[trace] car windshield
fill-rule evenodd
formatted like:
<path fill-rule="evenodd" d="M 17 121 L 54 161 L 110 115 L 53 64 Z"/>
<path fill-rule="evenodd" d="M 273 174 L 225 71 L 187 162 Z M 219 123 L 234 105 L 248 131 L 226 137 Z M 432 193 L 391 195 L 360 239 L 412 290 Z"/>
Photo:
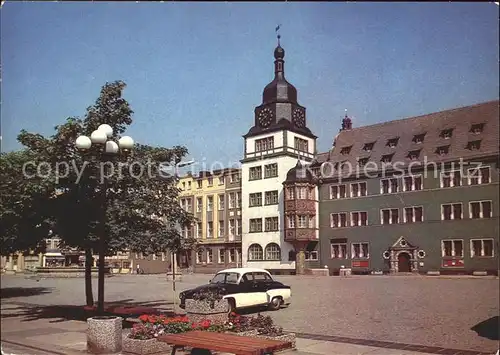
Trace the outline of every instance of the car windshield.
<path fill-rule="evenodd" d="M 222 273 L 217 273 L 211 281 L 210 283 L 214 284 L 215 283 L 221 283 L 236 284 L 238 280 L 239 274 L 234 272 L 220 272 Z"/>

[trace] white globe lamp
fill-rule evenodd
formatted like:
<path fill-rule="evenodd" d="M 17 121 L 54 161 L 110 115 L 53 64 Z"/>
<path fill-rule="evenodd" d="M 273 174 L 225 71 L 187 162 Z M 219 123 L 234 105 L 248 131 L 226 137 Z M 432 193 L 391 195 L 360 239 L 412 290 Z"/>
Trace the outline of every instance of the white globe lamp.
<path fill-rule="evenodd" d="M 105 152 L 108 153 L 114 154 L 118 153 L 119 149 L 119 147 L 117 143 L 113 141 L 107 141 L 105 147 Z"/>
<path fill-rule="evenodd" d="M 92 142 L 90 138 L 86 136 L 79 136 L 76 140 L 76 147 L 79 149 L 84 150 L 88 150 L 91 146 Z"/>
<path fill-rule="evenodd" d="M 96 131 L 92 132 L 90 139 L 91 139 L 92 143 L 100 144 L 104 144 L 106 142 L 107 138 L 107 136 L 105 132 L 100 130 L 94 130 Z"/>
<path fill-rule="evenodd" d="M 133 148 L 134 144 L 134 142 L 132 138 L 128 136 L 124 136 L 120 138 L 118 142 L 120 149 L 129 150 L 130 150 Z"/>
<path fill-rule="evenodd" d="M 109 139 L 113 134 L 113 130 L 111 126 L 107 124 L 101 124 L 98 128 L 99 131 L 103 131 Z"/>

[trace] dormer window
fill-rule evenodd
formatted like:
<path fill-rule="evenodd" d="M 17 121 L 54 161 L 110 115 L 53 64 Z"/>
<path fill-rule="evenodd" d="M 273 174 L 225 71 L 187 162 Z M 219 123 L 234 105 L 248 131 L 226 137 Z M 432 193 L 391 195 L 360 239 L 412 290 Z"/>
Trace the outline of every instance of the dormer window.
<path fill-rule="evenodd" d="M 484 127 L 484 123 L 479 123 L 477 124 L 473 124 L 471 127 L 470 132 L 475 134 L 479 134 L 483 132 Z"/>
<path fill-rule="evenodd" d="M 387 163 L 391 162 L 394 154 L 386 154 L 388 155 L 383 155 L 381 159 L 381 162 Z"/>
<path fill-rule="evenodd" d="M 419 144 L 423 143 L 425 135 L 425 133 L 421 134 L 419 134 L 414 136 L 413 138 L 413 142 L 417 144 Z"/>
<path fill-rule="evenodd" d="M 386 145 L 392 148 L 396 147 L 397 143 L 398 145 L 399 137 L 395 138 L 393 138 L 388 140 Z"/>
<path fill-rule="evenodd" d="M 344 165 L 347 161 L 345 159 L 344 161 L 338 162 L 337 161 L 334 165 L 335 170 L 342 170 L 344 166 Z"/>
<path fill-rule="evenodd" d="M 367 158 L 362 158 L 358 159 L 358 162 L 359 166 L 365 166 L 368 162 L 369 158 L 365 157 Z"/>
<path fill-rule="evenodd" d="M 418 150 L 409 151 L 408 155 L 406 156 L 411 160 L 417 160 L 419 157 L 421 149 L 420 151 L 420 149 Z"/>
<path fill-rule="evenodd" d="M 437 153 L 435 154 L 442 155 L 440 156 L 448 154 L 450 145 L 445 145 L 447 146 L 441 146 L 437 148 L 435 152 Z"/>
<path fill-rule="evenodd" d="M 348 155 L 350 153 L 352 146 L 346 146 L 348 147 L 343 147 L 341 150 L 341 154 L 344 155 Z"/>
<path fill-rule="evenodd" d="M 446 139 L 450 139 L 452 136 L 453 129 L 444 129 L 446 130 L 442 130 L 440 134 L 440 137 Z"/>
<path fill-rule="evenodd" d="M 371 143 L 366 143 L 363 148 L 364 151 L 371 152 L 373 149 L 375 143 L 373 142 L 369 142 Z"/>
<path fill-rule="evenodd" d="M 475 141 L 469 141 L 466 147 L 469 150 L 479 150 L 480 148 L 481 140 L 477 140 Z"/>

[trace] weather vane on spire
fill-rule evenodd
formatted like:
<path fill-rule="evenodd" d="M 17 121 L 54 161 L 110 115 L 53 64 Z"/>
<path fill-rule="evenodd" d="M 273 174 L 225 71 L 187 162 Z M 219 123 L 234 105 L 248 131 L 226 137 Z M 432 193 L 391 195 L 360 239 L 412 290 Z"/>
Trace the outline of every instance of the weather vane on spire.
<path fill-rule="evenodd" d="M 280 40 L 281 36 L 280 36 L 279 32 L 281 25 L 280 23 L 275 29 L 276 34 L 277 32 L 278 45 L 280 45 Z"/>

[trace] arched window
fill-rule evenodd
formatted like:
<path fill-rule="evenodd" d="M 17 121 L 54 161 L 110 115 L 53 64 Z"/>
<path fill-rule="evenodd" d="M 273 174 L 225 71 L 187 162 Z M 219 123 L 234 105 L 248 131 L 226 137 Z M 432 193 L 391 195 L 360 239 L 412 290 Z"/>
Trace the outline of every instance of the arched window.
<path fill-rule="evenodd" d="M 263 260 L 263 251 L 262 247 L 258 244 L 253 244 L 249 246 L 248 251 L 248 260 L 251 261 Z"/>
<path fill-rule="evenodd" d="M 279 245 L 275 243 L 270 243 L 266 246 L 265 251 L 265 256 L 266 260 L 281 260 L 281 251 Z"/>

